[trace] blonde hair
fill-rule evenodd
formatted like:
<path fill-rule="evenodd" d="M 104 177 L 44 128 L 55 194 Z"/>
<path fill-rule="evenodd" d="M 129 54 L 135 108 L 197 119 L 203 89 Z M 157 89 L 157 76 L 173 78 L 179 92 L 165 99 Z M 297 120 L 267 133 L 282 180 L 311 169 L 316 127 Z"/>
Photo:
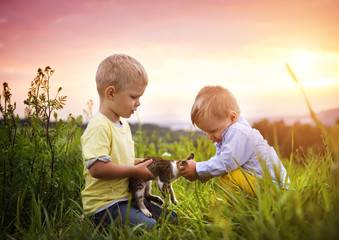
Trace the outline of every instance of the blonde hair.
<path fill-rule="evenodd" d="M 221 86 L 206 86 L 200 90 L 196 97 L 193 105 L 191 111 L 191 119 L 193 126 L 202 119 L 209 118 L 213 118 L 223 120 L 227 118 L 233 110 L 239 117 L 240 113 L 240 109 L 236 100 L 232 93 L 227 89 Z"/>
<path fill-rule="evenodd" d="M 100 64 L 97 70 L 96 75 L 96 82 L 97 88 L 99 95 L 103 95 L 108 86 L 114 86 L 116 92 L 128 88 L 132 84 L 137 84 L 143 86 L 147 86 L 148 82 L 148 77 L 146 72 L 142 65 L 135 59 L 127 55 L 123 54 L 115 54 L 104 59 Z"/>

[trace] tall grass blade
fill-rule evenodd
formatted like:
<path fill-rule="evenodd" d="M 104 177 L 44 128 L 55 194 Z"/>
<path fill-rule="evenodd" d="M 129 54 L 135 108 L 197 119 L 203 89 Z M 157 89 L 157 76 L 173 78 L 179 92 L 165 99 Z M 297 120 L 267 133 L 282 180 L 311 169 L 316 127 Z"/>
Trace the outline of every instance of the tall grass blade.
<path fill-rule="evenodd" d="M 310 115 L 313 120 L 317 126 L 318 126 L 322 133 L 325 139 L 326 144 L 329 144 L 329 140 L 327 132 L 323 124 L 318 118 L 312 108 L 308 98 L 304 89 L 300 82 L 289 65 L 290 64 L 286 63 L 286 67 L 293 80 L 297 83 L 302 94 L 309 110 Z M 327 149 L 328 151 L 328 148 Z"/>

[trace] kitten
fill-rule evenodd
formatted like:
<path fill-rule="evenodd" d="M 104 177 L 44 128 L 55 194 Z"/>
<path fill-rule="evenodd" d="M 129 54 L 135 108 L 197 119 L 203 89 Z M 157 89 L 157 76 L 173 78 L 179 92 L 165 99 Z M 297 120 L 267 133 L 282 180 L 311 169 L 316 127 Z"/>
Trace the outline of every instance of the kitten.
<path fill-rule="evenodd" d="M 163 197 L 166 198 L 165 194 L 166 192 L 170 194 L 167 205 L 168 205 L 172 202 L 175 204 L 179 204 L 175 197 L 171 184 L 175 180 L 181 176 L 179 169 L 179 167 L 187 165 L 187 160 L 194 159 L 194 153 L 191 153 L 187 159 L 173 161 L 159 158 L 147 158 L 137 164 L 139 164 L 149 159 L 153 159 L 152 163 L 147 167 L 151 171 L 155 178 L 156 184 L 162 194 Z M 129 180 L 129 190 L 132 194 L 132 196 L 136 201 L 138 207 L 147 217 L 151 217 L 152 215 L 149 211 L 144 204 L 144 198 L 148 199 L 157 203 L 163 205 L 164 201 L 159 197 L 151 194 L 151 190 L 152 180 L 146 181 L 130 177 Z"/>

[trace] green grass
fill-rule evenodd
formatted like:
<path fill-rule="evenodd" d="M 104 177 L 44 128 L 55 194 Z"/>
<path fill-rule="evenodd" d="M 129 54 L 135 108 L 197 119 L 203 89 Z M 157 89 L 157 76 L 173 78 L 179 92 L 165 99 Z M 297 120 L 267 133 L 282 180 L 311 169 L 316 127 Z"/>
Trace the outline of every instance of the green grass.
<path fill-rule="evenodd" d="M 195 182 L 188 182 L 183 178 L 172 184 L 180 205 L 173 205 L 169 207 L 177 212 L 179 219 L 179 224 L 161 223 L 157 228 L 147 232 L 143 230 L 138 226 L 134 227 L 118 228 L 113 226 L 98 230 L 89 219 L 82 217 L 82 210 L 78 199 L 73 199 L 71 204 L 66 208 L 64 207 L 65 199 L 60 199 L 60 202 L 53 211 L 47 212 L 38 197 L 31 193 L 32 200 L 30 208 L 23 208 L 23 200 L 28 188 L 17 197 L 17 211 L 14 225 L 15 229 L 13 233 L 2 235 L 9 239 L 161 239 L 336 239 L 339 235 L 337 227 L 339 223 L 338 194 L 338 183 L 339 167 L 334 164 L 330 156 L 312 155 L 304 159 L 304 165 L 297 165 L 292 162 L 289 173 L 291 181 L 290 188 L 286 190 L 280 189 L 273 183 L 269 177 L 265 176 L 257 188 L 257 197 L 252 197 L 237 189 L 233 192 L 227 192 L 219 186 L 219 182 L 216 178 L 205 183 Z M 21 217 L 26 211 L 30 216 L 30 222 L 22 222 Z M 285 166 L 289 166 L 290 160 L 284 159 Z M 189 149 L 184 155 L 196 149 Z M 159 194 L 158 190 L 154 189 L 154 194 Z M 173 144 L 177 147 L 181 144 Z"/>

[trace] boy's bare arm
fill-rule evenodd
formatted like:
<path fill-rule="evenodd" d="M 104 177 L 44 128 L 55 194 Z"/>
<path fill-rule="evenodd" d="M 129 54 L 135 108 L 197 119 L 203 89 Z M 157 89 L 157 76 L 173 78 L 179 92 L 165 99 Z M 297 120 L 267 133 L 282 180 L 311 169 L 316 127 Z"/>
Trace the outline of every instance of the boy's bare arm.
<path fill-rule="evenodd" d="M 181 166 L 180 169 L 181 174 L 188 180 L 190 181 L 194 181 L 198 179 L 199 177 L 196 171 L 196 162 L 194 160 L 190 160 L 186 162 L 189 164 L 185 166 Z"/>
<path fill-rule="evenodd" d="M 144 163 L 140 164 L 136 166 L 122 166 L 109 162 L 96 161 L 89 169 L 89 171 L 92 177 L 100 179 L 116 179 L 123 178 L 132 177 L 144 180 L 149 180 L 154 179 L 154 177 L 147 167 L 148 165 L 152 163 L 153 160 L 149 160 Z"/>

